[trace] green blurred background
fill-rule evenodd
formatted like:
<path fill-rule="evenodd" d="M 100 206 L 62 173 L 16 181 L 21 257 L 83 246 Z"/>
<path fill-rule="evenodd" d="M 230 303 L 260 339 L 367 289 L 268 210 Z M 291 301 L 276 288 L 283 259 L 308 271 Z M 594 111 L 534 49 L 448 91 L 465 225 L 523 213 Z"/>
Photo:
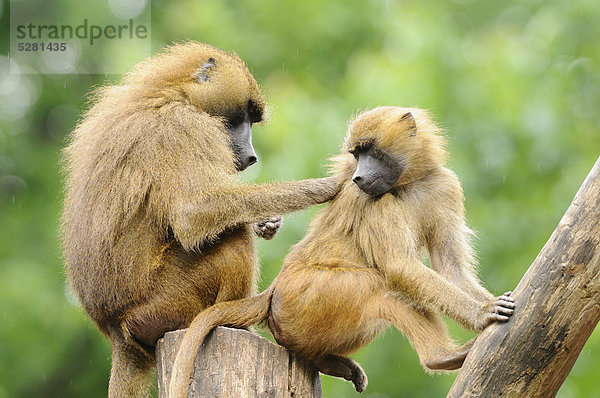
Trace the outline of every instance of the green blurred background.
<path fill-rule="evenodd" d="M 451 156 L 450 165 L 463 180 L 469 224 L 479 233 L 477 247 L 481 264 L 481 278 L 495 294 L 514 288 L 559 221 L 600 152 L 600 7 L 597 0 L 544 1 L 540 0 L 491 2 L 482 0 L 430 1 L 356 0 L 336 1 L 299 0 L 269 1 L 152 0 L 152 51 L 185 38 L 203 41 L 239 54 L 248 64 L 271 104 L 271 123 L 254 128 L 254 142 L 261 161 L 243 174 L 245 180 L 299 179 L 324 175 L 327 158 L 338 151 L 349 118 L 358 111 L 382 104 L 430 108 L 447 132 Z M 85 105 L 85 98 L 92 86 L 118 80 L 118 75 L 8 76 L 9 17 L 7 0 L 0 2 L 0 397 L 105 397 L 110 365 L 110 347 L 68 292 L 62 267 L 58 222 L 62 197 L 59 158 L 65 139 Z M 425 375 L 404 336 L 392 329 L 355 355 L 370 377 L 366 397 L 444 397 L 456 375 Z M 277 238 L 259 243 L 262 271 L 261 290 L 274 278 L 289 247 L 301 238 L 316 208 L 287 217 Z M 600 397 L 600 332 L 593 333 L 558 397 Z M 322 376 L 324 397 L 357 396 L 349 382 Z M 452 324 L 452 334 L 463 341 L 472 335 Z"/>

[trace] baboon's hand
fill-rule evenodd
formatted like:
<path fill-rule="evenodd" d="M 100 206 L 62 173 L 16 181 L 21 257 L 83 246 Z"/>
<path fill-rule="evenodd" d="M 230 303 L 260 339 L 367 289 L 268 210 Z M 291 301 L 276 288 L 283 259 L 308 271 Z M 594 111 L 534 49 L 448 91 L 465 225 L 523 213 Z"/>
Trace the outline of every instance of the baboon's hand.
<path fill-rule="evenodd" d="M 507 322 L 514 312 L 515 306 L 514 300 L 511 296 L 512 292 L 509 291 L 498 297 L 493 301 L 489 304 L 482 317 L 481 328 L 482 329 L 486 327 L 495 322 Z"/>
<path fill-rule="evenodd" d="M 268 219 L 264 221 L 257 223 L 254 228 L 256 235 L 265 239 L 266 240 L 271 240 L 278 231 L 282 224 L 282 216 L 276 216 Z"/>

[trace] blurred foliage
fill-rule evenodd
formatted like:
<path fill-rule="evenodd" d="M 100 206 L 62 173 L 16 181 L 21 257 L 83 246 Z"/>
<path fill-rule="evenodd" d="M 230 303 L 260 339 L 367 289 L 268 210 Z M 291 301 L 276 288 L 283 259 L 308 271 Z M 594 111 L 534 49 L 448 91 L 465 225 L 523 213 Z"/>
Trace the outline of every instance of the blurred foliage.
<path fill-rule="evenodd" d="M 338 151 L 349 118 L 356 112 L 377 105 L 412 105 L 431 109 L 447 132 L 451 154 L 450 165 L 463 180 L 469 222 L 478 233 L 481 277 L 496 294 L 514 288 L 549 236 L 600 153 L 600 9 L 596 0 L 535 0 L 491 2 L 480 0 L 395 1 L 391 0 L 301 1 L 152 0 L 152 34 L 153 52 L 166 44 L 187 39 L 203 41 L 239 54 L 247 63 L 266 92 L 271 108 L 270 124 L 255 127 L 255 145 L 262 161 L 245 173 L 245 180 L 299 179 L 324 175 L 327 158 Z M 80 309 L 65 284 L 60 252 L 59 217 L 62 197 L 59 153 L 85 104 L 86 95 L 94 85 L 118 80 L 119 76 L 77 75 L 64 76 L 8 75 L 8 0 L 0 1 L 0 235 L 0 397 L 105 397 L 110 365 L 110 346 Z M 370 377 L 366 397 L 444 397 L 455 375 L 425 375 L 415 354 L 401 334 L 391 330 L 355 355 Z M 259 243 L 264 289 L 275 276 L 289 247 L 301 238 L 316 208 L 287 217 L 280 234 L 272 241 Z M 597 375 L 600 370 L 600 332 L 593 333 L 558 397 L 600 397 Z M 350 383 L 322 376 L 325 397 L 355 396 Z M 452 334 L 464 341 L 471 335 L 452 324 Z M 118 62 L 126 47 L 109 56 Z"/>

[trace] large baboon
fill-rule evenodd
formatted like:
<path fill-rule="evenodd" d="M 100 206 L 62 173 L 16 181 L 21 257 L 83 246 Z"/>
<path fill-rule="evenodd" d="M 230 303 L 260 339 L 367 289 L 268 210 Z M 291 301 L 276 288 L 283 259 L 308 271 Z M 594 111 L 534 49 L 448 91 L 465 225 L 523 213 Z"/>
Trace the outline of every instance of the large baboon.
<path fill-rule="evenodd" d="M 444 166 L 447 155 L 442 137 L 426 112 L 416 108 L 380 107 L 362 114 L 350 125 L 342 154 L 335 159 L 336 173 L 344 184 L 338 196 L 322 210 L 312 224 L 306 237 L 291 250 L 280 273 L 266 291 L 254 297 L 213 306 L 199 314 L 190 325 L 178 352 L 170 385 L 171 398 L 185 397 L 193 360 L 202 341 L 212 328 L 219 325 L 246 327 L 265 320 L 278 343 L 314 362 L 321 372 L 353 381 L 356 389 L 362 392 L 368 379 L 358 364 L 345 356 L 366 344 L 391 323 L 405 334 L 417 352 L 424 368 L 434 370 L 452 370 L 461 367 L 471 343 L 456 348 L 439 313 L 443 313 L 470 329 L 481 330 L 494 321 L 507 321 L 515 306 L 509 292 L 497 298 L 480 285 L 474 270 L 475 260 L 469 240 L 471 233 L 464 219 L 464 199 L 460 182 L 454 173 Z M 429 251 L 431 269 L 422 262 L 425 248 Z"/>
<path fill-rule="evenodd" d="M 96 89 L 89 109 L 71 135 L 69 144 L 64 151 L 66 186 L 63 216 L 64 256 L 68 277 L 84 308 L 102 332 L 110 338 L 113 350 L 109 397 L 139 396 L 144 393 L 147 374 L 154 362 L 154 343 L 167 331 L 186 327 L 199 311 L 215 303 L 246 297 L 254 293 L 257 269 L 253 233 L 259 233 L 269 239 L 280 225 L 276 216 L 330 200 L 339 191 L 339 184 L 332 178 L 253 185 L 236 183 L 236 173 L 257 161 L 251 142 L 251 126 L 263 119 L 265 101 L 253 76 L 239 57 L 204 44 L 189 42 L 168 47 L 160 54 L 138 65 L 118 84 Z"/>

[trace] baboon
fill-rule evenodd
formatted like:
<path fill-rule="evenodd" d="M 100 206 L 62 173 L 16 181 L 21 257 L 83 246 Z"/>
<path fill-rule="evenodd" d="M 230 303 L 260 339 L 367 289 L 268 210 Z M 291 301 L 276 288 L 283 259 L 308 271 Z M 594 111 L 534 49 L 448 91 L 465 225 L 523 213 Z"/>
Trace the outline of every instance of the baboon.
<path fill-rule="evenodd" d="M 172 398 L 185 397 L 195 354 L 211 328 L 222 325 L 244 328 L 265 320 L 277 342 L 313 362 L 321 372 L 352 381 L 359 392 L 366 387 L 367 377 L 357 363 L 345 356 L 368 343 L 391 323 L 406 335 L 426 370 L 451 370 L 460 368 L 473 342 L 457 347 L 450 337 L 440 311 L 470 329 L 479 331 L 494 321 L 506 322 L 516 306 L 509 292 L 496 298 L 481 285 L 475 273 L 475 258 L 470 242 L 472 233 L 465 223 L 463 193 L 459 178 L 444 165 L 447 157 L 444 139 L 426 111 L 414 108 L 379 107 L 358 116 L 350 126 L 341 154 L 334 159 L 334 171 L 344 183 L 340 193 L 317 215 L 304 239 L 294 246 L 286 258 L 282 269 L 269 288 L 257 296 L 227 303 L 220 303 L 203 311 L 191 323 L 176 358 L 170 388 Z M 431 268 L 422 263 L 425 248 L 429 253 Z"/>
<path fill-rule="evenodd" d="M 257 161 L 251 140 L 251 125 L 264 120 L 265 100 L 255 80 L 242 60 L 236 56 L 205 44 L 190 42 L 168 47 L 158 55 L 139 64 L 117 84 L 98 88 L 92 98 L 90 107 L 72 133 L 64 154 L 66 188 L 62 221 L 64 257 L 68 278 L 83 307 L 112 345 L 112 365 L 108 397 L 129 397 L 146 394 L 146 378 L 154 362 L 154 344 L 165 332 L 185 327 L 203 309 L 215 303 L 247 297 L 255 293 L 257 262 L 255 256 L 254 233 L 270 239 L 280 226 L 280 215 L 330 200 L 339 190 L 340 184 L 332 177 L 254 185 L 238 183 L 235 174 Z"/>

